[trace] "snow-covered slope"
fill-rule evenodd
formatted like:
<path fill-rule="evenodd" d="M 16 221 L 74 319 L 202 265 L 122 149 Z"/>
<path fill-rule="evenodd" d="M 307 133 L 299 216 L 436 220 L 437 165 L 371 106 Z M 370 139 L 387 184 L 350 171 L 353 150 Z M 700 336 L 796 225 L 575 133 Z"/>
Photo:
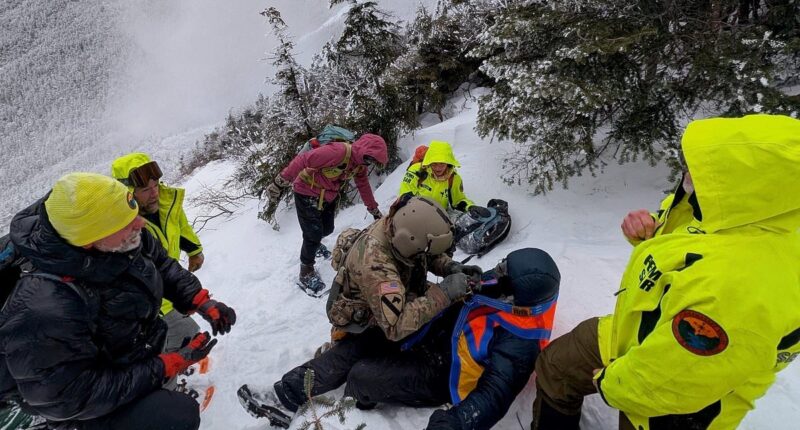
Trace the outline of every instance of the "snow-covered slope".
<path fill-rule="evenodd" d="M 512 147 L 507 144 L 480 140 L 473 130 L 477 108 L 471 99 L 462 111 L 442 123 L 433 124 L 400 141 L 407 155 L 418 145 L 433 139 L 450 140 L 460 161 L 467 194 L 479 204 L 496 197 L 508 200 L 513 221 L 512 231 L 506 241 L 476 263 L 488 270 L 510 251 L 523 247 L 539 247 L 552 254 L 563 275 L 554 335 L 561 335 L 586 318 L 613 311 L 614 294 L 631 248 L 618 231 L 621 219 L 630 209 L 655 207 L 670 184 L 664 181 L 666 171 L 643 164 L 621 166 L 611 163 L 600 176 L 575 179 L 568 190 L 558 189 L 545 196 L 530 196 L 523 187 L 507 187 L 500 179 L 502 155 Z M 227 220 L 215 219 L 200 234 L 205 247 L 206 265 L 197 275 L 216 297 L 235 307 L 240 318 L 232 333 L 222 338 L 213 355 L 215 366 L 213 377 L 218 389 L 210 409 L 203 414 L 202 429 L 265 429 L 268 425 L 247 415 L 237 402 L 235 388 L 244 383 L 266 387 L 291 368 L 310 358 L 317 346 L 328 339 L 329 327 L 324 311 L 324 300 L 307 297 L 293 285 L 299 266 L 298 259 L 301 235 L 293 209 L 282 208 L 278 217 L 282 229 L 276 232 L 256 217 L 258 203 L 252 200 Z M 741 426 L 746 429 L 794 429 L 800 417 L 800 368 L 795 364 L 786 370 Z M 326 428 L 353 428 L 362 422 L 372 429 L 423 429 L 432 410 L 382 405 L 370 412 L 352 411 L 345 426 L 332 422 Z M 526 429 L 530 423 L 533 393 L 530 383 L 496 429 Z M 584 408 L 583 429 L 615 429 L 617 415 L 593 395 Z M 200 170 L 185 185 L 190 196 L 207 186 L 220 186 L 233 167 L 219 162 Z M 330 247 L 341 229 L 366 226 L 371 218 L 361 205 L 344 210 L 336 219 L 336 232 L 324 240 Z M 403 166 L 386 178 L 375 194 L 384 212 L 396 196 L 403 172 Z M 322 274 L 328 283 L 334 275 L 331 267 L 321 264 Z M 190 207 L 190 219 L 203 211 Z M 453 104 L 461 108 L 462 100 Z M 332 394 L 341 396 L 341 389 Z"/>
<path fill-rule="evenodd" d="M 268 57 L 275 43 L 264 18 L 258 14 L 270 5 L 279 8 L 296 40 L 297 58 L 306 65 L 323 44 L 340 32 L 348 4 L 329 8 L 329 0 L 193 0 L 110 2 L 11 0 L 0 4 L 0 103 L 0 202 L 0 228 L 5 229 L 12 215 L 46 192 L 52 183 L 65 172 L 80 170 L 107 173 L 112 159 L 130 151 L 156 151 L 168 178 L 175 178 L 177 161 L 216 125 L 223 123 L 226 114 L 255 101 L 259 92 L 272 92 L 265 79 L 273 74 Z M 412 17 L 419 3 L 434 7 L 436 0 L 378 0 L 379 4 L 402 21 Z M 181 135 L 179 146 L 174 145 L 174 135 Z"/>

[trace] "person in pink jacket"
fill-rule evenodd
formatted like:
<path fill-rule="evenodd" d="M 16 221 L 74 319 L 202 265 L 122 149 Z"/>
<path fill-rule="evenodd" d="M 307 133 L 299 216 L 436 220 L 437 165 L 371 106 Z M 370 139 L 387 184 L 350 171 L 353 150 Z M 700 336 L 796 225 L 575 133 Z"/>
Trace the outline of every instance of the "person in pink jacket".
<path fill-rule="evenodd" d="M 292 185 L 298 218 L 303 234 L 303 243 L 300 256 L 301 262 L 299 280 L 299 285 L 307 291 L 316 293 L 324 289 L 325 285 L 314 267 L 315 257 L 322 239 L 334 231 L 334 217 L 340 190 L 347 181 L 354 178 L 361 197 L 369 212 L 376 220 L 382 216 L 368 180 L 369 165 L 385 165 L 388 160 L 386 143 L 382 137 L 372 134 L 365 134 L 351 144 L 347 142 L 332 142 L 309 151 L 300 153 L 274 179 L 266 189 L 272 201 L 280 197 L 282 188 Z"/>

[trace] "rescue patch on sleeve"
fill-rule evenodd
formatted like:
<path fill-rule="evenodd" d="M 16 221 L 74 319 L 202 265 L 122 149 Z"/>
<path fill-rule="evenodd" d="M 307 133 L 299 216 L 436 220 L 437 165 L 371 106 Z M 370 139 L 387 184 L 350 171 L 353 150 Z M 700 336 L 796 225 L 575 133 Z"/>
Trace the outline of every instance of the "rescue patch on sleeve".
<path fill-rule="evenodd" d="M 384 282 L 380 284 L 381 304 L 382 314 L 389 325 L 394 326 L 397 322 L 404 306 L 404 298 L 399 287 L 396 282 Z"/>
<path fill-rule="evenodd" d="M 683 310 L 676 315 L 673 319 L 672 328 L 673 334 L 680 345 L 689 351 L 697 355 L 706 356 L 716 355 L 726 349 L 729 341 L 728 336 L 724 329 L 717 323 L 709 317 L 696 311 L 688 310 Z"/>

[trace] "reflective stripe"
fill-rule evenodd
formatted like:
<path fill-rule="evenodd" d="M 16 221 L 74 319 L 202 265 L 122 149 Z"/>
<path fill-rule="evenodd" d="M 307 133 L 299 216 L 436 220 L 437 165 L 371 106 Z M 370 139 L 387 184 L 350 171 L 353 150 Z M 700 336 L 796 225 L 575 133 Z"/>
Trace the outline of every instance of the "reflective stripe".
<path fill-rule="evenodd" d="M 466 302 L 459 315 L 452 335 L 452 363 L 450 377 L 450 390 L 452 404 L 457 405 L 474 389 L 484 370 L 483 366 L 489 355 L 489 345 L 498 326 L 523 339 L 538 340 L 540 348 L 546 346 L 550 338 L 557 302 L 557 296 L 551 300 L 533 307 L 516 307 L 510 304 L 483 296 L 477 295 Z"/>

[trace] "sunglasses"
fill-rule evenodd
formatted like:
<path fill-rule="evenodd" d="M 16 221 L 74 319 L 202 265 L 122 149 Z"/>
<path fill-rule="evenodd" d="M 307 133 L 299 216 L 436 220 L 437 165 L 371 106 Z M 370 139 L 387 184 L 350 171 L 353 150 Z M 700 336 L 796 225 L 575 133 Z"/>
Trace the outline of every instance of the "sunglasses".
<path fill-rule="evenodd" d="M 139 187 L 139 188 L 148 186 L 150 180 L 158 181 L 163 175 L 161 170 L 156 161 L 151 161 L 130 171 L 128 178 L 122 179 L 119 181 L 128 186 Z"/>

